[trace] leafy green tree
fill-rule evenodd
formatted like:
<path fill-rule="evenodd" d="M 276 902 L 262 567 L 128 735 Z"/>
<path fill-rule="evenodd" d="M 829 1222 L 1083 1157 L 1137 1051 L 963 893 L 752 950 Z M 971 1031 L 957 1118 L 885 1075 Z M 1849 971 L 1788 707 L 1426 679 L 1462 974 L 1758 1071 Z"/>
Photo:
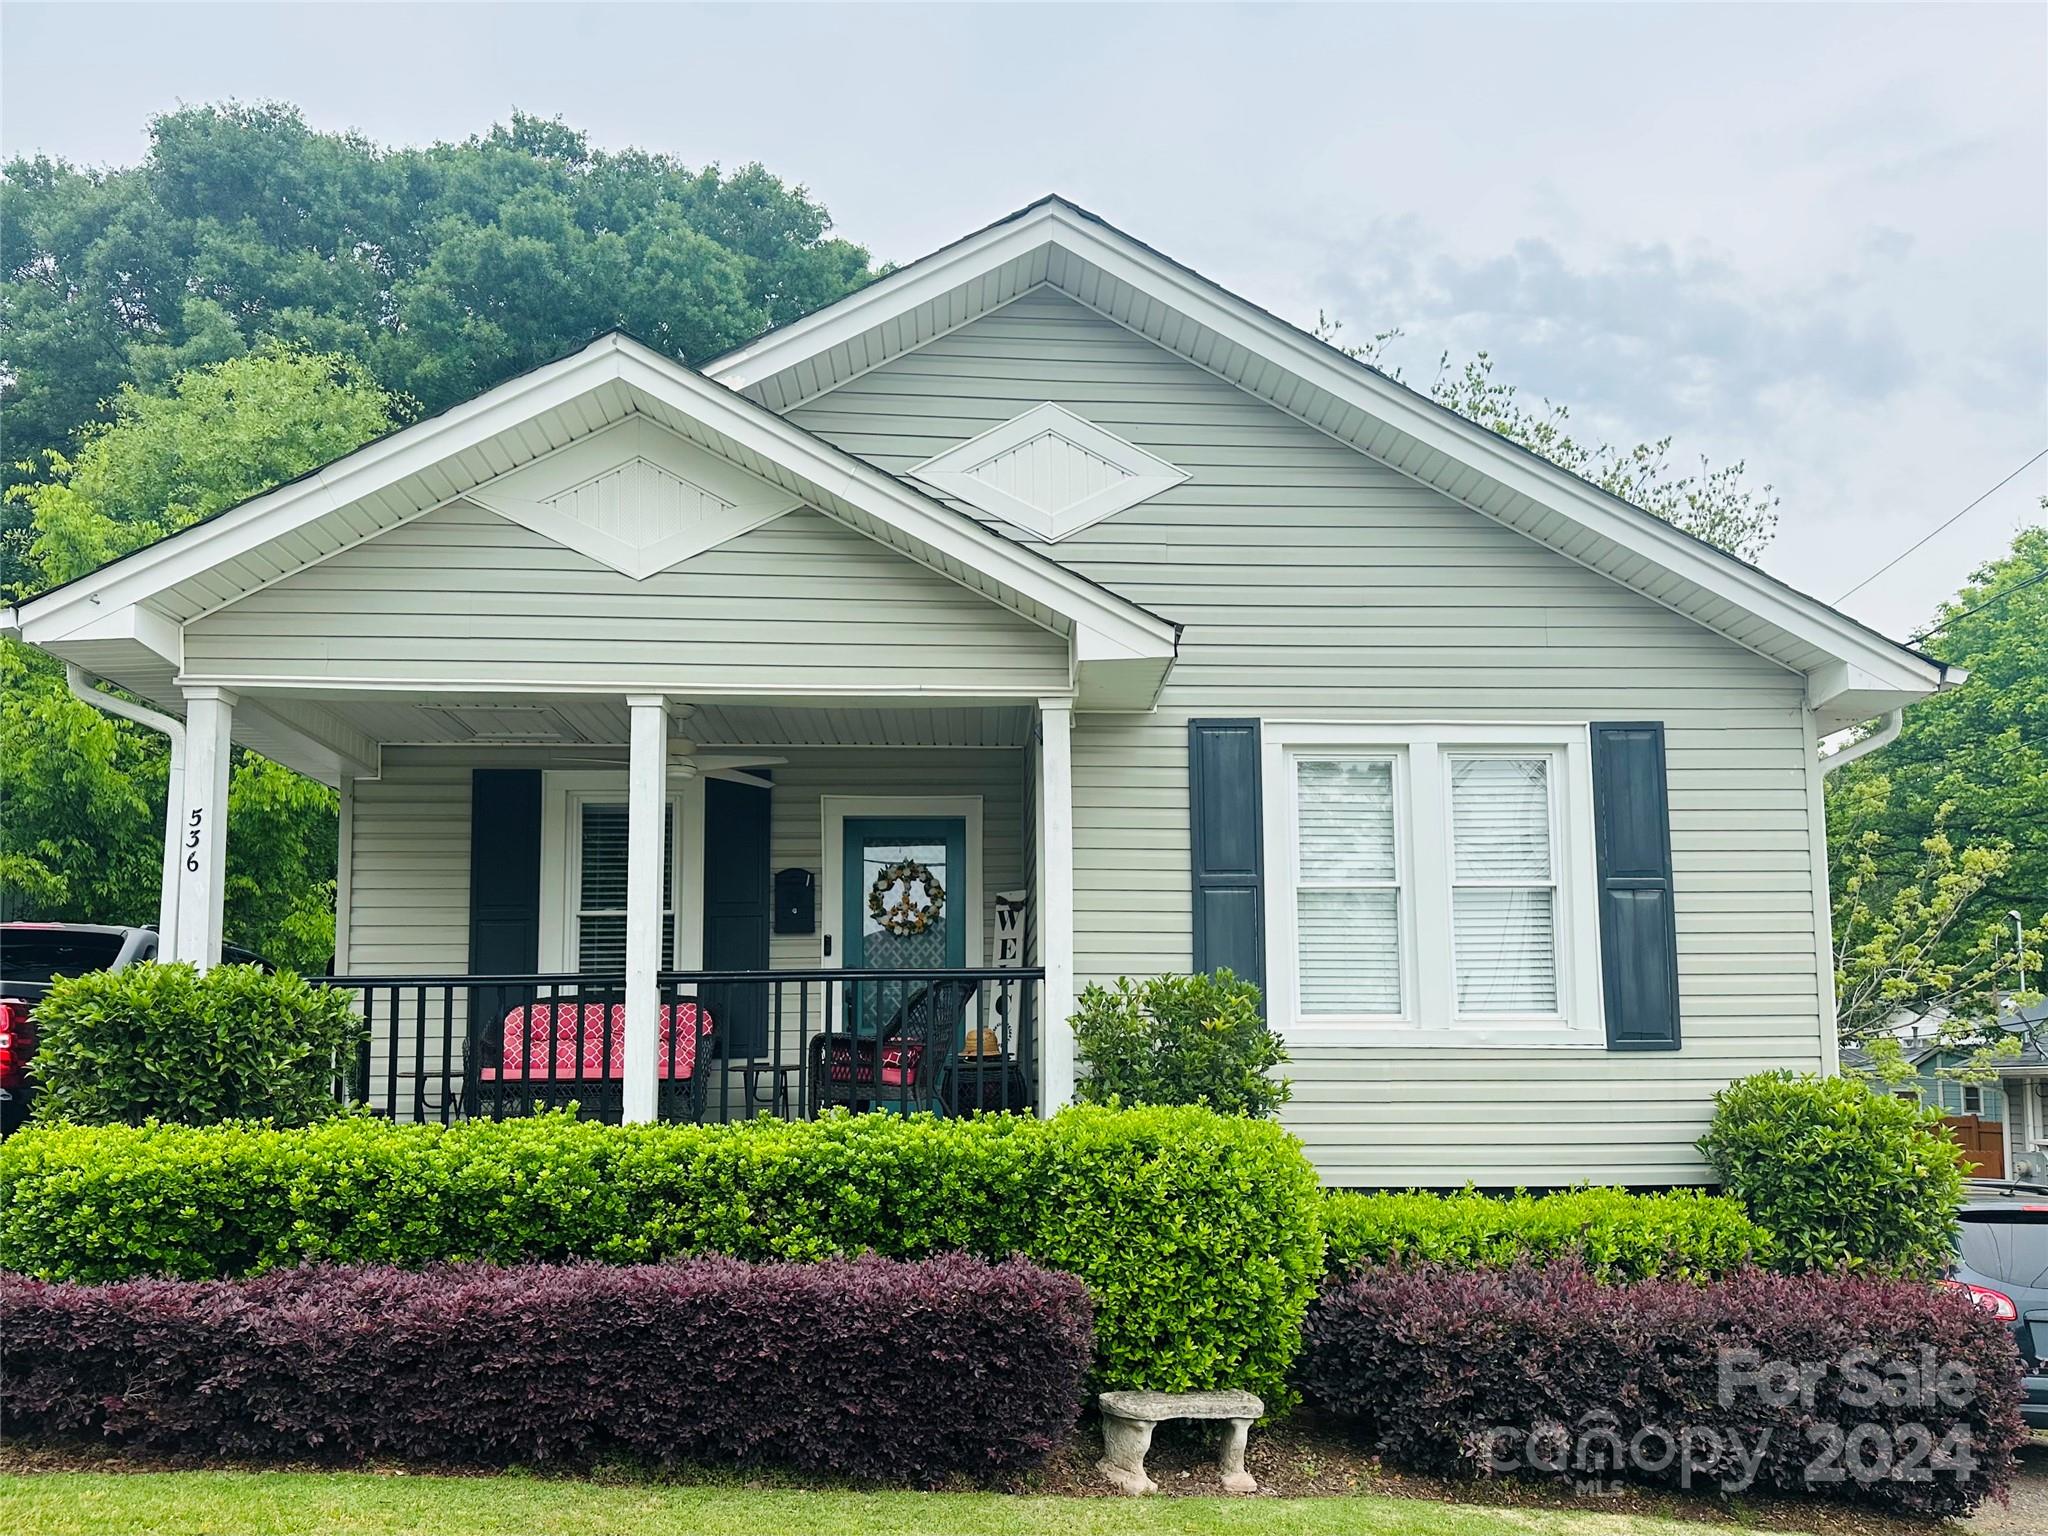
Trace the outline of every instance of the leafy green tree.
<path fill-rule="evenodd" d="M 435 412 L 618 325 L 693 363 L 843 295 L 872 275 L 864 248 L 829 236 L 830 216 L 807 194 L 752 164 L 729 174 L 641 151 L 603 152 L 563 123 L 524 116 L 460 143 L 386 150 L 357 135 L 318 133 L 288 104 L 185 107 L 152 120 L 149 154 L 134 168 L 98 172 L 46 157 L 12 160 L 0 175 L 0 403 L 15 464 L 63 449 L 79 425 L 108 416 L 126 384 L 154 393 L 176 375 L 278 342 L 352 359 L 387 388 Z M 0 586 L 23 583 L 29 508 L 14 501 L 0 530 Z M 10 466 L 6 484 L 32 474 Z"/>
<path fill-rule="evenodd" d="M 152 394 L 124 384 L 112 404 L 112 420 L 86 426 L 72 455 L 51 451 L 44 456 L 48 479 L 10 488 L 8 499 L 26 504 L 32 513 L 31 572 L 37 590 L 72 579 L 340 456 L 392 427 L 399 404 L 373 383 L 361 365 L 343 358 L 270 348 L 178 375 L 165 392 Z"/>
<path fill-rule="evenodd" d="M 1969 669 L 1966 684 L 1906 710 L 1899 739 L 1830 777 L 1827 796 L 1838 949 L 1846 962 L 1844 999 L 1866 1004 L 1853 1015 L 1858 1032 L 1898 1007 L 1952 1009 L 1961 1029 L 1982 1024 L 2020 981 L 2011 912 L 2022 914 L 2030 992 L 2041 990 L 2044 950 L 2048 950 L 2048 579 L 2048 526 L 2020 531 L 2007 554 L 1980 567 L 1923 633 L 1922 644 L 1943 660 Z"/>
<path fill-rule="evenodd" d="M 9 493 L 33 513 L 30 575 L 35 585 L 65 580 L 339 456 L 392 426 L 396 402 L 347 359 L 270 348 L 178 375 L 161 394 L 123 388 L 111 422 L 87 430 L 74 454 L 46 456 L 47 479 Z M 7 763 L 5 815 L 0 817 L 0 879 L 10 916 L 136 923 L 153 920 L 158 892 L 168 748 L 161 737 L 70 697 L 56 661 L 12 640 L 0 642 L 0 761 Z M 297 970 L 323 969 L 331 954 L 336 809 L 331 791 L 255 754 L 238 752 L 230 783 L 225 923 L 229 939 Z"/>
<path fill-rule="evenodd" d="M 1759 559 L 1775 532 L 1779 500 L 1771 486 L 1752 487 L 1743 461 L 1716 467 L 1702 454 L 1696 471 L 1679 473 L 1671 464 L 1672 435 L 1630 446 L 1583 442 L 1571 433 L 1569 407 L 1544 399 L 1538 408 L 1525 403 L 1516 386 L 1495 378 L 1493 359 L 1484 350 L 1453 371 L 1446 352 L 1426 393 L 1440 404 L 1694 536 L 1747 560 Z M 1400 383 L 1403 372 L 1387 361 L 1386 351 L 1403 333 L 1382 330 L 1361 346 L 1342 343 L 1343 323 L 1319 312 L 1314 334 Z"/>

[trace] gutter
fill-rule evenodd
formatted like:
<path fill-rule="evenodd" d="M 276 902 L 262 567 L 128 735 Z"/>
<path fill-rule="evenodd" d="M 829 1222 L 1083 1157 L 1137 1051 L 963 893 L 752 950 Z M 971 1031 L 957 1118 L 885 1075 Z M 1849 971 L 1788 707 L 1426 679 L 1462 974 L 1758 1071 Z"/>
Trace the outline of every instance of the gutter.
<path fill-rule="evenodd" d="M 170 744 L 160 896 L 157 928 L 159 954 L 167 956 L 176 953 L 179 876 L 180 812 L 184 799 L 185 725 L 175 718 L 98 689 L 84 669 L 75 663 L 65 662 L 67 686 L 74 697 L 106 713 L 163 733 Z"/>
<path fill-rule="evenodd" d="M 1877 731 L 1871 735 L 1846 747 L 1822 760 L 1821 769 L 1824 776 L 1888 745 L 1900 736 L 1903 722 L 1903 708 L 1891 710 Z"/>

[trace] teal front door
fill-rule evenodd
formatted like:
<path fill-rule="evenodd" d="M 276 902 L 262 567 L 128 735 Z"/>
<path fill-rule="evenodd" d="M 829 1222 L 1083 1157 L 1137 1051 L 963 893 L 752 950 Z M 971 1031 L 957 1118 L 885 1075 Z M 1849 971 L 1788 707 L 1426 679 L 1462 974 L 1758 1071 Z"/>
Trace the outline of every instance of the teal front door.
<path fill-rule="evenodd" d="M 964 818 L 956 817 L 846 818 L 844 829 L 841 933 L 846 936 L 841 964 L 850 969 L 919 971 L 965 967 L 969 876 Z M 849 983 L 846 989 L 848 1026 L 867 1034 L 883 1027 L 922 983 L 894 980 Z"/>

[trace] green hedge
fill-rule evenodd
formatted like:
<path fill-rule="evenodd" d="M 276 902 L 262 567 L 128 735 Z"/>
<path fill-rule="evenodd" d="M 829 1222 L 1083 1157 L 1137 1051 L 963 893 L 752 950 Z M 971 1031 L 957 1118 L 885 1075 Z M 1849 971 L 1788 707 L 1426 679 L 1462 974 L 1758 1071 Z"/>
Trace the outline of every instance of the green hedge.
<path fill-rule="evenodd" d="M 1823 1078 L 1780 1071 L 1739 1079 L 1717 1094 L 1715 1116 L 1698 1146 L 1729 1192 L 1777 1239 L 1783 1266 L 1797 1270 L 1862 1271 L 1933 1278 L 1954 1257 L 1967 1160 L 1936 1109 L 1895 1098 L 1856 1078 Z"/>
<path fill-rule="evenodd" d="M 1107 1385 L 1168 1391 L 1240 1385 L 1283 1405 L 1302 1318 L 1322 1270 L 1317 1179 L 1293 1138 L 1276 1126 L 1193 1108 L 1081 1109 L 1051 1119 L 839 1116 L 812 1123 L 611 1127 L 556 1116 L 440 1127 L 398 1127 L 360 1116 L 293 1131 L 251 1127 L 34 1127 L 0 1144 L 0 1267 L 50 1279 L 104 1280 L 149 1274 L 181 1278 L 237 1277 L 311 1260 L 417 1265 L 462 1258 L 495 1262 L 582 1257 L 629 1263 L 690 1254 L 805 1260 L 869 1250 L 900 1259 L 957 1249 L 992 1258 L 1018 1254 L 1082 1278 L 1097 1308 L 1099 1379 Z"/>
<path fill-rule="evenodd" d="M 94 971 L 59 980 L 36 1006 L 35 1116 L 39 1121 L 140 1125 L 152 1120 L 201 1125 L 232 1119 L 260 1119 L 283 1125 L 302 1125 L 329 1118 L 339 1110 L 333 1091 L 339 1068 L 351 1069 L 363 1028 L 346 991 L 312 985 L 292 973 L 267 973 L 255 965 L 224 965 L 202 973 L 185 963 L 145 963 L 116 972 Z"/>
<path fill-rule="evenodd" d="M 1735 1200 L 1693 1191 L 1641 1196 L 1610 1188 L 1587 1188 L 1540 1196 L 1491 1197 L 1470 1191 L 1446 1196 L 1426 1193 L 1331 1193 L 1323 1204 L 1327 1265 L 1336 1274 L 1367 1264 L 1426 1261 L 1473 1269 L 1504 1268 L 1522 1260 L 1540 1264 L 1572 1254 L 1600 1280 L 1623 1281 L 1659 1276 L 1704 1279 L 1722 1276 L 1750 1261 L 1769 1262 L 1776 1253 L 1770 1234 L 1752 1222 Z"/>

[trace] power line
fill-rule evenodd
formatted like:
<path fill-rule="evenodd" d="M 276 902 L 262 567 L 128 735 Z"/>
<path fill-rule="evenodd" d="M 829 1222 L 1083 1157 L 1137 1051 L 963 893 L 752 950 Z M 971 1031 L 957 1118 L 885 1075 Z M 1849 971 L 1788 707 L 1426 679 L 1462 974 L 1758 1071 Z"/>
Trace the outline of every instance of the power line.
<path fill-rule="evenodd" d="M 1836 598 L 1833 602 L 1838 605 L 1887 572 L 1948 528 L 1973 509 L 2015 479 L 2043 457 L 2048 457 L 2048 447 L 2044 447 L 1989 489 L 1980 495 L 1919 540 Z"/>
<path fill-rule="evenodd" d="M 1913 635 L 1908 643 L 1918 644 L 1957 622 L 1982 611 L 2026 588 L 2048 579 L 2048 567 L 1996 592 L 1981 602 Z"/>

